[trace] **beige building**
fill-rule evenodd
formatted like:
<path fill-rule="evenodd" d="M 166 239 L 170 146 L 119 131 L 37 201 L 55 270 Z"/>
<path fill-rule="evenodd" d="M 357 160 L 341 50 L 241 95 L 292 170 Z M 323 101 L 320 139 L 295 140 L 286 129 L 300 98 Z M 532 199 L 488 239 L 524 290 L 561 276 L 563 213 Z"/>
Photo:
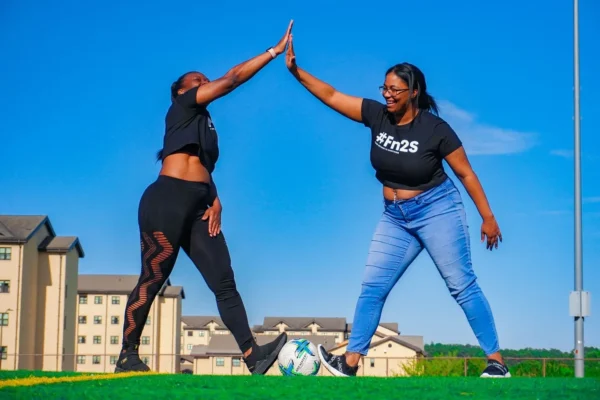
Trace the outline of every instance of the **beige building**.
<path fill-rule="evenodd" d="M 77 371 L 92 372 L 113 372 L 122 344 L 123 320 L 128 297 L 139 279 L 139 275 L 79 275 L 77 302 L 76 349 L 75 363 Z M 182 301 L 185 297 L 182 286 L 172 286 L 167 279 L 150 309 L 149 316 L 143 329 L 139 351 L 140 357 L 153 371 L 175 373 L 180 372 L 181 336 L 181 317 Z"/>
<path fill-rule="evenodd" d="M 352 324 L 346 324 L 346 318 L 266 317 L 262 325 L 253 328 L 258 343 L 262 344 L 274 339 L 275 335 L 285 331 L 288 335 L 288 339 L 305 338 L 316 345 L 321 344 L 329 351 L 335 354 L 342 354 L 346 351 L 347 340 L 351 332 Z M 359 372 L 360 376 L 390 376 L 403 374 L 402 365 L 425 355 L 423 336 L 404 336 L 399 333 L 397 323 L 381 323 L 374 334 L 368 354 L 361 359 Z M 182 365 L 182 370 L 188 370 L 195 374 L 236 375 L 249 373 L 242 359 L 240 351 L 232 335 L 208 335 L 209 339 L 200 344 L 192 344 L 199 340 L 194 336 L 186 343 L 192 345 L 191 352 Z M 267 375 L 281 375 L 276 362 L 267 373 Z M 183 320 L 194 318 L 204 322 L 214 319 L 214 317 L 182 317 Z M 318 375 L 331 376 L 323 366 L 319 371 Z"/>
<path fill-rule="evenodd" d="M 55 371 L 70 371 L 75 369 L 74 361 L 70 354 L 74 354 L 76 323 L 75 319 L 78 266 L 79 258 L 84 258 L 84 252 L 77 237 L 69 236 L 57 236 L 47 216 L 14 216 L 0 215 L 0 369 L 10 370 L 23 369 Z"/>

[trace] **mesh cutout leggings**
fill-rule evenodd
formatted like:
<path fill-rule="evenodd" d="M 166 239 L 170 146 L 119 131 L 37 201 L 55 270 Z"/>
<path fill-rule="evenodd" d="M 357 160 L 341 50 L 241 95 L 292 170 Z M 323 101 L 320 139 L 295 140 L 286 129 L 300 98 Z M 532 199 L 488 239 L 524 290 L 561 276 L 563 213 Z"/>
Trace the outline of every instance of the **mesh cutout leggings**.
<path fill-rule="evenodd" d="M 208 221 L 200 220 L 206 210 L 209 188 L 208 184 L 186 181 L 161 175 L 146 189 L 140 201 L 138 219 L 140 231 L 142 268 L 139 280 L 129 297 L 125 311 L 123 345 L 128 346 L 140 344 L 140 339 L 152 303 L 173 269 L 180 247 L 188 255 L 202 275 L 210 289 L 214 293 L 221 318 L 234 337 L 242 352 L 251 348 L 253 337 L 249 327 L 246 311 L 241 298 L 237 290 L 228 249 L 222 233 L 215 237 L 210 237 L 208 231 Z"/>

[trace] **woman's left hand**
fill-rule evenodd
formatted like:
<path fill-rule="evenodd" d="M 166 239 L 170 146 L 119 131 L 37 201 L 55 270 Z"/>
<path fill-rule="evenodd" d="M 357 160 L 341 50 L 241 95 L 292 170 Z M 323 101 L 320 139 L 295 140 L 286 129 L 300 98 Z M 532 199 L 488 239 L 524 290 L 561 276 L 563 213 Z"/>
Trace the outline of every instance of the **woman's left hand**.
<path fill-rule="evenodd" d="M 502 235 L 496 219 L 492 216 L 493 217 L 484 218 L 481 228 L 481 242 L 483 242 L 487 236 L 486 249 L 493 250 L 494 246 L 497 250 L 498 246 L 498 242 L 502 242 Z"/>
<path fill-rule="evenodd" d="M 208 226 L 209 236 L 214 237 L 220 233 L 221 229 L 221 219 L 222 207 L 220 202 L 218 198 L 216 198 L 213 204 L 203 215 L 202 220 L 208 220 Z"/>

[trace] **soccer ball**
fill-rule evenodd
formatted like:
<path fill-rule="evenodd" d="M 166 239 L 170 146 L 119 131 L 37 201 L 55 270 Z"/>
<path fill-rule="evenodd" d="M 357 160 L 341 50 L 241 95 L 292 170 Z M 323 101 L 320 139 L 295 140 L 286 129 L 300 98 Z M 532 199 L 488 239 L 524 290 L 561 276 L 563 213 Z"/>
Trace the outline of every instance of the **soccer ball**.
<path fill-rule="evenodd" d="M 317 352 L 317 348 L 311 341 L 304 339 L 295 339 L 287 342 L 281 350 L 278 356 L 278 365 L 283 376 L 292 376 L 301 375 L 305 376 L 316 375 L 318 372 L 321 364 Z"/>

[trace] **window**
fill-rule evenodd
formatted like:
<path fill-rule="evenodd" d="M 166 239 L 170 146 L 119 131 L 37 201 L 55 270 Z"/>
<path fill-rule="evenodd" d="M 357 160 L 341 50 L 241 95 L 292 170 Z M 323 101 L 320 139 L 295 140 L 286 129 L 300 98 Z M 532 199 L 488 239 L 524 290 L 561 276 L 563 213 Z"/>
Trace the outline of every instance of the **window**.
<path fill-rule="evenodd" d="M 240 359 L 238 358 L 233 358 L 232 361 L 232 366 L 235 367 L 240 367 L 241 363 L 240 364 Z"/>
<path fill-rule="evenodd" d="M 87 317 L 85 316 L 79 316 L 78 319 L 78 323 L 81 324 L 86 324 L 87 322 Z"/>
<path fill-rule="evenodd" d="M 94 300 L 94 304 L 102 304 L 102 296 L 95 296 Z"/>
<path fill-rule="evenodd" d="M 188 350 L 192 350 L 193 346 L 193 344 L 188 344 L 187 347 Z"/>
<path fill-rule="evenodd" d="M 120 324 L 119 323 L 119 317 L 117 316 L 112 316 L 111 319 L 111 324 L 116 325 Z"/>
<path fill-rule="evenodd" d="M 117 336 L 111 336 L 110 341 L 111 344 L 119 344 L 119 337 Z"/>
<path fill-rule="evenodd" d="M 148 317 L 147 318 L 145 325 L 149 325 L 151 324 L 151 320 L 150 316 Z"/>
<path fill-rule="evenodd" d="M 78 336 L 78 344 L 85 344 L 86 342 L 86 336 Z"/>
<path fill-rule="evenodd" d="M 0 313 L 0 326 L 8 326 L 9 322 L 9 314 L 7 313 Z"/>
<path fill-rule="evenodd" d="M 100 316 L 94 316 L 94 324 L 102 324 L 102 317 Z"/>
<path fill-rule="evenodd" d="M 93 343 L 96 344 L 101 344 L 101 336 L 94 336 L 93 339 Z"/>
<path fill-rule="evenodd" d="M 100 357 L 99 355 L 95 355 L 94 354 L 92 363 L 95 364 L 100 364 Z"/>
<path fill-rule="evenodd" d="M 10 281 L 6 280 L 2 280 L 4 281 L 0 281 L 0 293 L 9 293 L 10 291 Z"/>
<path fill-rule="evenodd" d="M 11 260 L 11 248 L 9 247 L 0 247 L 0 260 Z"/>
<path fill-rule="evenodd" d="M 120 297 L 118 296 L 112 296 L 111 301 L 111 302 L 113 305 L 117 305 L 120 304 Z"/>
<path fill-rule="evenodd" d="M 7 346 L 0 346 L 0 359 L 5 360 L 7 359 Z"/>
<path fill-rule="evenodd" d="M 142 361 L 147 365 L 148 365 L 150 361 L 149 357 L 142 357 Z"/>
<path fill-rule="evenodd" d="M 375 360 L 376 359 L 372 358 L 370 360 L 370 367 L 373 368 L 375 367 Z"/>
<path fill-rule="evenodd" d="M 115 365 L 118 359 L 118 357 L 116 356 L 110 356 L 110 361 L 109 361 L 111 365 Z"/>
<path fill-rule="evenodd" d="M 224 366 L 224 358 L 218 357 L 216 359 L 216 365 L 217 367 L 221 367 Z"/>
<path fill-rule="evenodd" d="M 77 364 L 85 364 L 86 360 L 86 357 L 82 355 L 78 355 L 77 358 Z"/>
<path fill-rule="evenodd" d="M 150 337 L 148 336 L 143 336 L 141 340 L 141 344 L 145 345 L 149 345 L 150 343 Z"/>
<path fill-rule="evenodd" d="M 193 335 L 193 331 L 188 331 L 188 337 L 192 337 Z"/>
<path fill-rule="evenodd" d="M 79 298 L 79 304 L 87 304 L 87 302 L 88 298 L 87 295 L 80 295 Z"/>
<path fill-rule="evenodd" d="M 205 332 L 204 331 L 200 331 L 199 333 L 199 337 L 204 337 L 205 336 Z"/>

